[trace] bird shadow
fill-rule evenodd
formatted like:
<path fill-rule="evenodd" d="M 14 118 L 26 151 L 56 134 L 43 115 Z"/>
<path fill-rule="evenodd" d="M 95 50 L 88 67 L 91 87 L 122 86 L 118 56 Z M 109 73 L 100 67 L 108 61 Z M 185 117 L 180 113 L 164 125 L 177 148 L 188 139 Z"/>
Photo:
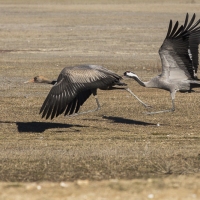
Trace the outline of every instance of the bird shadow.
<path fill-rule="evenodd" d="M 138 125 L 147 126 L 152 125 L 156 126 L 158 124 L 145 122 L 144 121 L 140 121 L 129 119 L 124 118 L 120 117 L 107 116 L 103 116 L 103 119 L 107 119 L 113 121 L 111 122 L 116 123 L 131 124 Z"/>
<path fill-rule="evenodd" d="M 80 127 L 84 127 L 86 126 L 78 125 L 69 124 L 57 123 L 41 122 L 18 122 L 4 121 L 0 121 L 0 123 L 7 123 L 11 124 L 15 123 L 17 126 L 18 131 L 21 133 L 25 132 L 34 133 L 43 133 L 45 130 L 55 128 L 65 128 Z"/>

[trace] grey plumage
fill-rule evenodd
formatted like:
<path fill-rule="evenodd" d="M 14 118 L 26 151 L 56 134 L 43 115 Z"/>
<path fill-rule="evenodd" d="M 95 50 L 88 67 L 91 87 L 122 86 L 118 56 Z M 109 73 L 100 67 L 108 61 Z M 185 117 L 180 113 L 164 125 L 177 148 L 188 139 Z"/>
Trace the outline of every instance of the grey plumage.
<path fill-rule="evenodd" d="M 139 99 L 127 86 L 128 85 L 119 81 L 123 78 L 122 77 L 111 71 L 101 66 L 95 65 L 79 65 L 81 66 L 66 67 L 62 70 L 58 77 L 57 81 L 51 81 L 41 76 L 38 76 L 31 80 L 26 82 L 30 82 L 45 83 L 54 84 L 52 88 L 46 98 L 39 112 L 42 113 L 42 119 L 44 116 L 47 120 L 49 117 L 52 119 L 63 113 L 66 115 L 77 115 L 80 108 L 84 103 L 90 96 L 92 94 L 94 95 L 98 107 L 94 110 L 90 110 L 86 112 L 82 112 L 81 114 L 95 111 L 101 108 L 97 96 L 97 89 L 107 90 L 118 89 L 124 89 L 130 93 L 142 103 L 145 107 L 149 107 Z M 114 87 L 118 85 L 120 87 Z"/>
<path fill-rule="evenodd" d="M 197 72 L 199 63 L 198 58 L 198 46 L 200 42 L 200 19 L 194 24 L 195 17 L 195 13 L 188 24 L 189 15 L 187 13 L 186 15 L 185 23 L 179 27 L 179 22 L 177 21 L 173 27 L 171 19 L 170 21 L 168 31 L 165 39 L 162 45 L 159 50 L 159 54 L 161 59 L 162 65 L 162 73 L 154 78 L 147 82 L 142 82 L 139 77 L 135 74 L 129 71 L 128 71 L 123 74 L 134 79 L 141 85 L 145 87 L 158 88 L 170 91 L 172 102 L 172 108 L 168 110 L 147 113 L 150 114 L 159 113 L 173 111 L 175 110 L 175 103 L 174 105 L 175 94 L 177 91 L 184 92 L 191 92 L 194 87 L 200 87 L 200 81 L 197 77 Z"/>
<path fill-rule="evenodd" d="M 88 99 L 91 94 L 96 95 L 97 88 L 106 89 L 115 85 L 120 84 L 121 77 L 114 73 L 100 66 L 94 65 L 81 65 L 83 66 L 66 67 L 62 70 L 58 77 L 57 82 L 52 88 L 49 93 L 40 110 L 40 113 L 42 113 L 42 117 L 46 117 L 47 120 L 51 115 L 52 120 L 56 115 L 56 117 L 64 112 L 64 115 L 71 115 L 78 112 L 83 103 Z"/>

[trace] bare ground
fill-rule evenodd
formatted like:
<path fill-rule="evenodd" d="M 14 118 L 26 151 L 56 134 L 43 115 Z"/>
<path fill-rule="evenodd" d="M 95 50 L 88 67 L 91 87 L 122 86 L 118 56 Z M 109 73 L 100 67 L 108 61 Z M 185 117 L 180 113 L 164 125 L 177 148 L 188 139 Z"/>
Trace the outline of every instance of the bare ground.
<path fill-rule="evenodd" d="M 167 2 L 161 3 L 157 1 L 139 3 L 135 1 L 101 1 L 97 3 L 93 1 L 76 2 L 65 1 L 55 2 L 50 0 L 45 4 L 40 1 L 31 1 L 27 3 L 22 0 L 17 1 L 1 1 L 0 8 L 0 102 L 0 152 L 0 199 L 152 199 L 200 199 L 199 178 L 200 174 L 199 115 L 200 106 L 199 101 L 200 93 L 182 94 L 176 94 L 176 112 L 149 116 L 144 114 L 146 110 L 132 97 L 124 91 L 98 91 L 99 100 L 102 106 L 101 110 L 91 114 L 68 118 L 61 116 L 51 121 L 42 119 L 38 113 L 41 105 L 50 89 L 50 85 L 24 84 L 25 81 L 39 74 L 55 79 L 63 67 L 80 64 L 99 64 L 120 74 L 127 70 L 134 71 L 145 80 L 160 73 L 160 60 L 157 52 L 166 34 L 169 19 L 179 20 L 182 24 L 187 11 L 191 16 L 195 11 L 199 19 L 200 5 L 198 1 Z M 171 107 L 169 93 L 161 90 L 143 88 L 133 81 L 125 79 L 131 89 L 144 101 L 153 106 L 153 110 L 157 110 Z M 81 109 L 85 110 L 95 107 L 95 100 L 91 97 Z"/>

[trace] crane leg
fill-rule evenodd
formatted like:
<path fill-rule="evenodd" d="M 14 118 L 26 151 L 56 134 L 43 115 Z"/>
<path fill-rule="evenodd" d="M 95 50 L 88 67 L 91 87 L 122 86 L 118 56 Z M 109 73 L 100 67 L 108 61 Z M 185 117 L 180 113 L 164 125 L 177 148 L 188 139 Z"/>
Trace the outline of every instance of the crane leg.
<path fill-rule="evenodd" d="M 147 108 L 152 107 L 150 105 L 146 104 L 140 99 L 128 88 L 124 88 L 124 89 L 137 99 L 141 104 Z"/>
<path fill-rule="evenodd" d="M 99 101 L 97 97 L 97 95 L 96 91 L 93 91 L 93 94 L 97 104 L 97 108 L 93 110 L 90 110 L 78 113 L 75 113 L 71 115 L 68 115 L 68 117 L 74 117 L 75 116 L 84 114 L 94 112 L 100 110 L 101 107 Z"/>
<path fill-rule="evenodd" d="M 96 111 L 100 109 L 101 107 L 97 97 L 97 95 L 94 96 L 97 104 L 97 108 L 94 110 Z"/>
<path fill-rule="evenodd" d="M 175 110 L 175 93 L 171 93 L 172 107 L 172 108 L 168 110 L 164 110 L 153 112 L 148 112 L 145 114 L 151 115 L 152 114 L 156 114 L 170 112 L 174 112 Z"/>

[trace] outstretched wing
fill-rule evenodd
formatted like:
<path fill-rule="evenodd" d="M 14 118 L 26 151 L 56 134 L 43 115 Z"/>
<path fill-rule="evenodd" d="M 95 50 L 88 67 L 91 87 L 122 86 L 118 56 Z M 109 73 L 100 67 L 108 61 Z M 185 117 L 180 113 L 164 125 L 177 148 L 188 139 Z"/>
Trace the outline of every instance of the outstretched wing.
<path fill-rule="evenodd" d="M 95 89 L 100 88 L 104 88 L 108 86 L 113 85 L 121 79 L 120 76 L 100 66 L 94 65 L 82 65 L 84 66 L 67 67 L 62 70 L 57 80 L 57 83 L 53 86 L 45 100 L 39 112 L 42 113 L 42 118 L 46 116 L 47 120 L 50 116 L 52 120 L 56 115 L 56 117 L 64 112 L 65 112 L 65 115 L 70 115 L 78 112 L 80 107 L 89 97 Z"/>
<path fill-rule="evenodd" d="M 199 52 L 198 48 L 200 43 L 200 33 L 199 33 L 200 31 L 195 31 L 197 32 L 192 33 L 189 38 L 190 50 L 191 50 L 193 65 L 195 72 L 195 77 L 197 77 L 197 72 L 199 64 Z"/>
<path fill-rule="evenodd" d="M 166 78 L 169 80 L 181 80 L 194 79 L 196 78 L 195 73 L 197 72 L 198 64 L 198 49 L 200 34 L 200 19 L 194 24 L 195 17 L 195 13 L 188 24 L 188 15 L 187 13 L 184 25 L 179 27 L 178 20 L 172 29 L 172 20 L 170 20 L 168 31 L 165 39 L 162 45 L 159 50 L 160 55 L 162 63 L 162 72 L 161 76 Z"/>

